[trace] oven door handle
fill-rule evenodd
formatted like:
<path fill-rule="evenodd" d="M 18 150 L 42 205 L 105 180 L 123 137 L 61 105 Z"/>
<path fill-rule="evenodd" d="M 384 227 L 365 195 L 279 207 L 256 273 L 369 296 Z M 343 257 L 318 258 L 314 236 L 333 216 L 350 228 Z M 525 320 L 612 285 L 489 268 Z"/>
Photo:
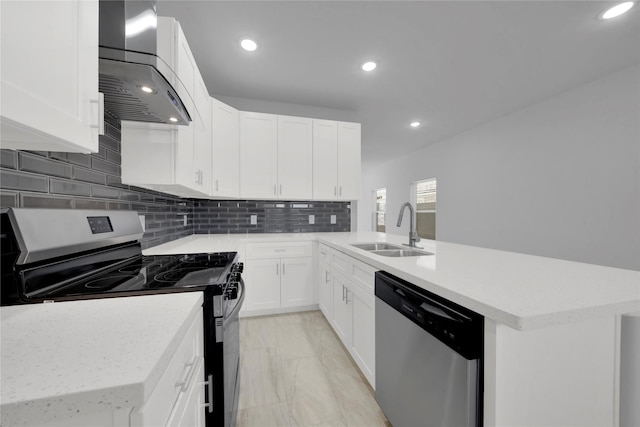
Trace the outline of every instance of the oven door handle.
<path fill-rule="evenodd" d="M 238 283 L 238 292 L 239 296 L 237 300 L 237 302 L 232 311 L 227 315 L 225 313 L 224 319 L 225 321 L 230 318 L 236 315 L 239 310 L 241 309 L 245 296 L 245 290 L 244 279 L 243 281 L 242 277 Z"/>

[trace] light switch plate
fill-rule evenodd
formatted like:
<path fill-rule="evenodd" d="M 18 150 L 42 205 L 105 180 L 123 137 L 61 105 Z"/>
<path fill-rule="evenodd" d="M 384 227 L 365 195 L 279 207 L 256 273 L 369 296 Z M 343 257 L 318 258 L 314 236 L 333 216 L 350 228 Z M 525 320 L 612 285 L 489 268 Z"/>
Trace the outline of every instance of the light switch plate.
<path fill-rule="evenodd" d="M 330 223 L 332 224 L 336 224 L 337 220 L 336 215 L 331 215 L 330 218 Z"/>
<path fill-rule="evenodd" d="M 309 224 L 315 224 L 315 215 L 309 215 Z"/>
<path fill-rule="evenodd" d="M 146 230 L 146 225 L 145 216 L 143 215 L 138 215 L 139 219 L 140 222 L 142 227 L 142 231 L 145 232 Z"/>
<path fill-rule="evenodd" d="M 251 225 L 257 225 L 257 216 L 256 214 L 252 214 L 250 218 L 250 221 Z"/>

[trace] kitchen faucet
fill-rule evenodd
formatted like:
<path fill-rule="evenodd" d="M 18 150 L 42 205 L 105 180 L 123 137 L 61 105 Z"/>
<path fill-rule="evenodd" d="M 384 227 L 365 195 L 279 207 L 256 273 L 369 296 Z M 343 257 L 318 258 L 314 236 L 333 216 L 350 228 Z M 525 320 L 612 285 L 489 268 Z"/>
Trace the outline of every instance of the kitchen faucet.
<path fill-rule="evenodd" d="M 397 223 L 397 227 L 400 227 L 402 222 L 404 212 L 406 207 L 408 207 L 410 212 L 410 223 L 409 240 L 409 244 L 402 244 L 408 246 L 415 248 L 421 248 L 415 244 L 421 240 L 417 233 L 416 228 L 416 223 L 415 212 L 413 207 L 410 202 L 405 202 L 401 207 Z"/>

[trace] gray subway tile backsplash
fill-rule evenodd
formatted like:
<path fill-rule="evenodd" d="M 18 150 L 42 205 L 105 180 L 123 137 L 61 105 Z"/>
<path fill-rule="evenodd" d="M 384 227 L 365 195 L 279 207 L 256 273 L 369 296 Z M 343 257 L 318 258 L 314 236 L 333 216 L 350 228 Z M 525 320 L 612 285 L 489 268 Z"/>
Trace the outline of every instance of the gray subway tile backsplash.
<path fill-rule="evenodd" d="M 48 192 L 49 186 L 49 178 L 46 176 L 5 169 L 0 169 L 0 182 L 1 188 L 6 189 L 41 192 Z"/>
<path fill-rule="evenodd" d="M 12 169 L 17 169 L 17 152 L 10 150 L 0 150 L 0 167 Z"/>
<path fill-rule="evenodd" d="M 44 175 L 66 178 L 71 178 L 72 174 L 72 168 L 70 164 L 40 156 L 35 155 L 25 152 L 18 152 L 18 159 L 19 169 L 28 172 L 33 172 Z"/>
<path fill-rule="evenodd" d="M 350 202 L 230 200 L 215 200 L 183 199 L 170 195 L 121 183 L 120 126 L 117 121 L 109 120 L 105 123 L 106 135 L 100 136 L 99 153 L 91 154 L 0 150 L 0 207 L 66 208 L 85 209 L 134 210 L 144 215 L 147 230 L 142 239 L 143 248 L 150 247 L 192 234 L 224 234 L 279 233 L 350 231 Z M 251 215 L 257 215 L 257 225 L 250 224 Z M 308 215 L 315 215 L 315 224 L 309 225 Z M 336 224 L 330 224 L 330 215 L 336 215 Z M 187 214 L 186 227 L 183 217 Z"/>

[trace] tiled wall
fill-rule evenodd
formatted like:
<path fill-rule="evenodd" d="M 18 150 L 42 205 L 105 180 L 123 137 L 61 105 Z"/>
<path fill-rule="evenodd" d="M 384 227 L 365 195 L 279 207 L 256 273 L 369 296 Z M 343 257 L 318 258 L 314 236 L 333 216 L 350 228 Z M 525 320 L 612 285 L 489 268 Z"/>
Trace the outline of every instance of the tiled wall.
<path fill-rule="evenodd" d="M 350 231 L 350 202 L 327 202 L 255 201 L 228 201 L 194 200 L 194 232 L 206 234 L 233 233 L 325 232 Z M 257 224 L 251 225 L 251 215 L 256 215 Z M 309 224 L 309 215 L 314 215 L 314 224 Z M 331 224 L 331 215 L 335 216 L 335 224 Z"/>
<path fill-rule="evenodd" d="M 100 137 L 99 152 L 91 155 L 71 153 L 15 151 L 11 150 L 0 150 L 0 207 L 70 208 L 86 209 L 133 210 L 145 215 L 146 229 L 142 242 L 144 248 L 191 234 L 194 230 L 191 221 L 184 227 L 183 213 L 192 214 L 193 201 L 127 185 L 121 184 L 120 153 L 120 137 L 119 122 L 111 121 L 106 124 L 106 135 Z"/>
<path fill-rule="evenodd" d="M 118 121 L 109 121 L 106 125 L 106 135 L 100 137 L 99 152 L 91 155 L 70 153 L 0 150 L 0 208 L 22 207 L 127 210 L 135 210 L 146 217 L 146 230 L 142 243 L 145 248 L 194 233 L 225 233 L 303 232 L 350 231 L 350 202 L 219 201 L 186 199 L 127 185 L 121 183 L 120 130 Z M 250 225 L 250 214 L 257 214 L 257 225 Z M 315 225 L 309 225 L 309 214 L 315 215 Z M 336 215 L 336 224 L 330 224 L 331 215 Z M 187 226 L 184 225 L 184 214 L 187 214 Z"/>

